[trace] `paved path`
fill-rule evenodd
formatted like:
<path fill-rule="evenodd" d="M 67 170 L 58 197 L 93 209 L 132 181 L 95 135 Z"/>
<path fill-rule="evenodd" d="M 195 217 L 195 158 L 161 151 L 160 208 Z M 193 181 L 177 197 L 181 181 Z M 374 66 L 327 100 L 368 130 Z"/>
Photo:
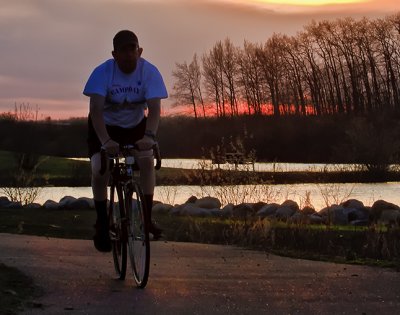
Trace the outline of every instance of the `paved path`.
<path fill-rule="evenodd" d="M 98 315 L 125 314 L 305 314 L 399 314 L 400 306 L 400 273 L 383 269 L 318 262 L 280 257 L 261 252 L 240 249 L 235 247 L 184 243 L 162 242 L 152 242 L 152 252 L 151 273 L 148 285 L 144 290 L 136 289 L 130 276 L 126 281 L 115 280 L 111 254 L 103 254 L 95 252 L 90 241 L 54 239 L 18 235 L 0 234 L 0 262 L 16 267 L 33 277 L 36 283 L 44 289 L 45 295 L 37 300 L 44 307 L 27 310 L 24 314 L 56 315 L 61 314 L 94 314 Z"/>

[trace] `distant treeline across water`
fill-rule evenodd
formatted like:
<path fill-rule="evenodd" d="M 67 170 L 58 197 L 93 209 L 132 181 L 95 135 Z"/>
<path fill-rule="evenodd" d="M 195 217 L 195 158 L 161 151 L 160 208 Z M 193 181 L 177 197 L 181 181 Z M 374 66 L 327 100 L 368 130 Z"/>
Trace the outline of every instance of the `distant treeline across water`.
<path fill-rule="evenodd" d="M 400 133 L 399 115 L 393 112 L 389 115 L 352 116 L 344 115 L 306 116 L 264 116 L 212 117 L 195 119 L 187 116 L 163 117 L 157 135 L 163 157 L 168 158 L 209 158 L 222 152 L 240 152 L 246 155 L 253 155 L 256 161 L 265 162 L 335 163 L 363 163 L 367 165 L 396 164 L 398 160 Z M 87 130 L 86 117 L 62 122 L 46 121 L 31 122 L 5 119 L 0 119 L 0 150 L 16 151 L 67 157 L 87 157 L 86 138 Z"/>

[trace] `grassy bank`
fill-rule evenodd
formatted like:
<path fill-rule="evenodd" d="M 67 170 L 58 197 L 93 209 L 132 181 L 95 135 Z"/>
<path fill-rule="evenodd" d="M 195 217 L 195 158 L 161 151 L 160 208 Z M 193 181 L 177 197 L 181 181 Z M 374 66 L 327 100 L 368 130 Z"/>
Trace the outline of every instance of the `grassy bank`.
<path fill-rule="evenodd" d="M 231 184 L 235 185 L 242 184 L 264 183 L 273 184 L 318 183 L 354 183 L 377 182 L 400 181 L 400 172 L 390 172 L 379 175 L 364 171 L 352 170 L 328 172 L 324 171 L 316 172 L 311 171 L 297 172 L 255 172 L 251 170 L 241 171 L 235 170 L 233 164 L 230 170 L 214 169 L 205 168 L 201 169 L 179 169 L 162 167 L 156 174 L 158 185 L 208 185 Z M 47 156 L 38 156 L 34 176 L 33 185 L 38 186 L 90 186 L 90 165 L 88 161 L 74 160 L 66 158 Z M 15 186 L 15 174 L 20 173 L 17 166 L 17 162 L 16 153 L 5 151 L 0 151 L 0 186 L 6 187 L 11 186 Z"/>
<path fill-rule="evenodd" d="M 290 256 L 312 259 L 351 263 L 388 266 L 400 268 L 400 232 L 399 228 L 389 230 L 384 227 L 340 227 L 321 225 L 309 225 L 287 224 L 278 221 L 188 217 L 184 216 L 173 216 L 165 214 L 155 214 L 156 219 L 164 229 L 166 240 L 231 245 L 236 245 L 249 248 L 268 251 Z M 25 234 L 73 239 L 92 239 L 95 216 L 95 210 L 59 210 L 37 209 L 1 209 L 0 214 L 0 232 Z"/>

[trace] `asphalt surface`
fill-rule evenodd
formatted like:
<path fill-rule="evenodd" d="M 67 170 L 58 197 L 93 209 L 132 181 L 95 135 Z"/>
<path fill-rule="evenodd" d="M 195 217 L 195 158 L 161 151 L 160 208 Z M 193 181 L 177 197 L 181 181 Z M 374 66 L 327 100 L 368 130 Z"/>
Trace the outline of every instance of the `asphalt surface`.
<path fill-rule="evenodd" d="M 137 289 L 130 274 L 125 281 L 116 280 L 111 255 L 96 252 L 89 240 L 68 240 L 18 235 L 0 234 L 0 262 L 16 267 L 33 278 L 36 284 L 44 290 L 44 295 L 34 301 L 33 307 L 22 313 L 35 315 L 82 314 L 110 315 L 117 314 L 301 314 L 400 314 L 400 273 L 386 269 L 310 261 L 280 257 L 266 253 L 225 246 L 167 242 L 152 242 L 151 269 L 149 283 L 145 289 Z"/>

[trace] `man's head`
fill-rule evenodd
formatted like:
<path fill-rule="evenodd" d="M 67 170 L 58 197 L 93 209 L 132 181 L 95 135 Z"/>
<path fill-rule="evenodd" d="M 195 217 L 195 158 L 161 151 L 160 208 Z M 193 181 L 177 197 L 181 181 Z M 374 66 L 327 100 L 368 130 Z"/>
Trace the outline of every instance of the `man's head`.
<path fill-rule="evenodd" d="M 132 32 L 128 30 L 119 31 L 114 37 L 113 42 L 114 49 L 112 54 L 119 67 L 122 72 L 127 73 L 132 73 L 136 68 L 137 62 L 142 52 L 142 48 L 140 48 L 137 36 Z"/>

